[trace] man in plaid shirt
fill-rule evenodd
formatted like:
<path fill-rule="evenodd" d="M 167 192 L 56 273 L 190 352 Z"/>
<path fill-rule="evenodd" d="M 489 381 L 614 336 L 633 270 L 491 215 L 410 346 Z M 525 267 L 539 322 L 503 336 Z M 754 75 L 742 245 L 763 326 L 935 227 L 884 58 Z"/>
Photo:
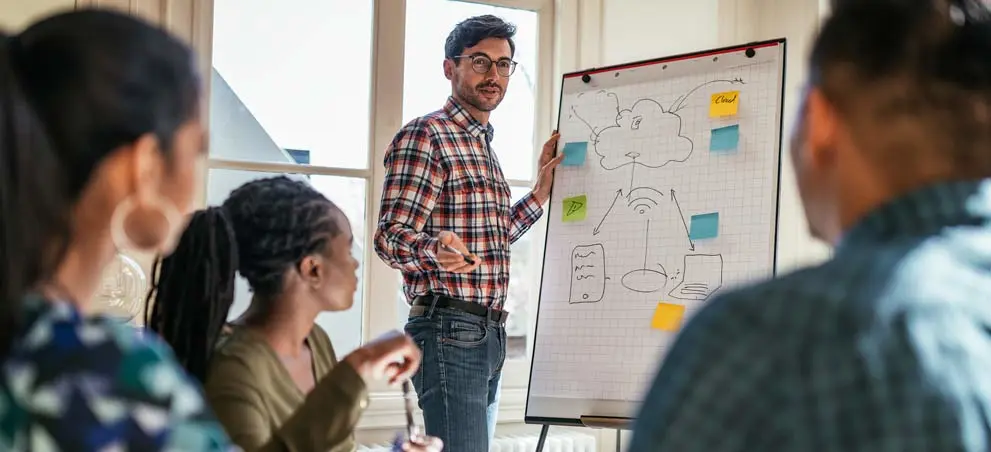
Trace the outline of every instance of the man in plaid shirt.
<path fill-rule="evenodd" d="M 452 93 L 442 109 L 413 120 L 398 132 L 386 152 L 384 163 L 386 172 L 375 244 L 376 253 L 388 264 L 403 273 L 405 295 L 412 306 L 406 329 L 423 351 L 423 362 L 413 381 L 424 414 L 426 434 L 441 438 L 448 450 L 461 452 L 488 451 L 495 427 L 501 369 L 505 359 L 507 313 L 503 310 L 509 279 L 510 245 L 522 236 L 542 214 L 542 206 L 549 197 L 553 169 L 564 157 L 556 154 L 557 133 L 544 144 L 538 164 L 539 172 L 533 191 L 511 206 L 511 192 L 491 145 L 494 129 L 488 121 L 490 112 L 500 104 L 517 63 L 513 61 L 515 27 L 493 16 L 478 16 L 457 24 L 445 43 L 444 75 L 451 81 Z"/>
<path fill-rule="evenodd" d="M 809 85 L 791 150 L 799 188 L 810 227 L 815 236 L 838 246 L 829 262 L 718 296 L 688 323 L 669 352 L 637 417 L 630 452 L 663 451 L 694 452 L 796 451 L 837 452 L 985 452 L 991 450 L 991 56 L 991 13 L 976 0 L 837 0 L 812 49 Z"/>

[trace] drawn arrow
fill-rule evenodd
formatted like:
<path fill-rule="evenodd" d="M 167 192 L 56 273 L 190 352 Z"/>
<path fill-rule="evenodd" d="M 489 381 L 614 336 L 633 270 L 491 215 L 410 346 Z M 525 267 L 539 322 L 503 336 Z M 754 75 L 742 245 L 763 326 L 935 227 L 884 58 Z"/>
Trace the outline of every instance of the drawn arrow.
<path fill-rule="evenodd" d="M 600 231 L 600 229 L 605 220 L 613 208 L 615 204 L 618 199 L 622 194 L 622 189 L 618 189 L 615 196 L 613 201 L 609 208 L 603 216 L 599 223 L 593 230 L 592 234 L 597 235 Z"/>
<path fill-rule="evenodd" d="M 675 100 L 675 101 L 667 111 L 670 112 L 675 112 L 681 109 L 689 96 L 699 89 L 707 85 L 715 83 L 746 84 L 741 78 L 737 77 L 731 80 L 727 80 L 723 79 L 706 82 L 696 87 L 684 95 Z"/>
<path fill-rule="evenodd" d="M 693 251 L 695 250 L 695 246 L 690 237 L 690 233 L 688 225 L 683 213 L 678 202 L 676 198 L 676 194 L 674 189 L 671 189 L 671 197 L 673 201 L 676 205 L 683 223 L 690 246 L 690 250 Z"/>

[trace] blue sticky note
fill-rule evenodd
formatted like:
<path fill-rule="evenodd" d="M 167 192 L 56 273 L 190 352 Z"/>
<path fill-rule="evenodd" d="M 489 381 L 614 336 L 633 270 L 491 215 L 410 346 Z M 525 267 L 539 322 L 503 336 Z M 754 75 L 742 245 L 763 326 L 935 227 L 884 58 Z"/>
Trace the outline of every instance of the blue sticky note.
<path fill-rule="evenodd" d="M 714 238 L 718 236 L 718 230 L 719 216 L 717 212 L 695 215 L 691 216 L 691 223 L 689 235 L 690 239 L 694 240 Z"/>
<path fill-rule="evenodd" d="M 565 156 L 561 164 L 565 166 L 580 166 L 584 164 L 587 152 L 587 142 L 569 142 L 564 145 L 563 152 Z"/>
<path fill-rule="evenodd" d="M 737 149 L 739 142 L 739 125 L 732 125 L 711 130 L 710 151 L 732 151 Z"/>

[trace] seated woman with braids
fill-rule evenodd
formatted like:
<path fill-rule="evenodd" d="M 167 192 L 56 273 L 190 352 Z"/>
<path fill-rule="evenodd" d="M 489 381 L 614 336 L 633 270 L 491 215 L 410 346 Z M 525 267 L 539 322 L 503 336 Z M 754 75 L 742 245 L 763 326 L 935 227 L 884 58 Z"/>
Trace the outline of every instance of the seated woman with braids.
<path fill-rule="evenodd" d="M 338 360 L 327 334 L 314 323 L 319 312 L 349 310 L 357 285 L 357 262 L 351 255 L 353 238 L 348 219 L 332 202 L 303 182 L 277 177 L 252 181 L 234 190 L 222 206 L 195 212 L 174 253 L 160 261 L 157 283 L 149 298 L 147 325 L 171 344 L 177 357 L 190 374 L 202 381 L 210 404 L 235 443 L 249 451 L 351 451 L 356 448 L 353 431 L 367 403 L 366 381 L 386 377 L 393 385 L 409 377 L 419 367 L 420 351 L 406 335 L 394 331 Z M 249 309 L 225 331 L 226 319 L 234 298 L 235 272 L 241 272 L 254 293 Z M 416 437 L 403 448 L 412 451 L 440 451 L 440 440 Z"/>

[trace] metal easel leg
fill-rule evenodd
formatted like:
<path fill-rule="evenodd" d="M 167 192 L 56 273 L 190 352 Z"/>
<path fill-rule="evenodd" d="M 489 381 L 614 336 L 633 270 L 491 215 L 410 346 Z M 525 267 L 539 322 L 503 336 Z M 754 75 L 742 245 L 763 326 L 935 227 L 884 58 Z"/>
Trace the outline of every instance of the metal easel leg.
<path fill-rule="evenodd" d="M 542 452 L 546 439 L 549 429 L 549 424 L 543 424 L 541 430 L 536 448 L 536 452 Z"/>

